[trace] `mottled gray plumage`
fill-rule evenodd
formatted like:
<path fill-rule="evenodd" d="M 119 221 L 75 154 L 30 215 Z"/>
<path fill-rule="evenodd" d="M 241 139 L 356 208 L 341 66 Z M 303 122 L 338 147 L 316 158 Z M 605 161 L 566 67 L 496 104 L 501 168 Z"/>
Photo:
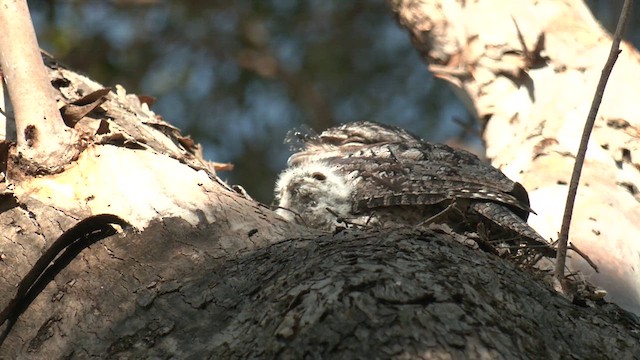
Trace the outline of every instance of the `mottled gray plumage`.
<path fill-rule="evenodd" d="M 369 122 L 356 122 L 329 129 L 319 135 L 304 137 L 302 150 L 291 156 L 288 169 L 282 174 L 276 188 L 276 197 L 289 218 L 311 226 L 329 229 L 335 226 L 337 217 L 356 224 L 385 227 L 401 225 L 415 225 L 435 215 L 436 222 L 445 222 L 456 227 L 471 230 L 480 223 L 487 225 L 490 233 L 505 233 L 541 248 L 544 255 L 551 256 L 555 250 L 525 222 L 530 210 L 527 192 L 520 184 L 512 181 L 497 169 L 486 164 L 470 153 L 444 145 L 428 143 L 402 129 Z M 439 214 L 455 200 L 455 206 L 444 214 Z"/>

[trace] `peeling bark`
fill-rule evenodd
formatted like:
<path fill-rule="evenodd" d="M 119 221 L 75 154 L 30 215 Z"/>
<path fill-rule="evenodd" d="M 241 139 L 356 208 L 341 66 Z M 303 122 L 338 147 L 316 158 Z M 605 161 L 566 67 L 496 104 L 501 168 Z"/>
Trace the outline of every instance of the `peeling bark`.
<path fill-rule="evenodd" d="M 212 166 L 201 158 L 198 146 L 152 112 L 134 95 L 129 95 L 119 86 L 115 92 L 104 92 L 104 86 L 64 68 L 47 58 L 50 81 L 58 91 L 55 100 L 66 105 L 79 104 L 96 94 L 92 108 L 72 125 L 80 135 L 77 146 L 83 150 L 78 158 L 68 163 L 60 173 L 35 176 L 22 161 L 15 144 L 3 144 L 3 167 L 8 175 L 0 182 L 5 190 L 0 197 L 0 312 L 16 294 L 16 286 L 43 254 L 61 234 L 81 220 L 97 214 L 113 214 L 133 225 L 133 232 L 143 231 L 151 223 L 166 218 L 177 218 L 189 225 L 183 236 L 215 237 L 223 249 L 210 255 L 219 261 L 241 250 L 246 251 L 301 233 L 301 229 L 294 227 L 278 218 L 266 207 L 236 192 L 218 178 Z M 84 319 L 83 310 L 98 317 L 99 312 L 122 314 L 117 310 L 128 309 L 125 299 L 133 300 L 130 282 L 143 277 L 137 267 L 121 268 L 115 265 L 104 278 L 90 270 L 95 261 L 113 265 L 114 257 L 99 258 L 92 253 L 105 247 L 100 241 L 81 252 L 67 269 L 79 268 L 70 279 L 64 276 L 66 269 L 48 285 L 9 331 L 0 353 L 31 357 L 36 348 L 57 349 L 67 341 L 66 333 L 79 326 L 76 320 L 94 322 L 94 318 Z M 130 243 L 136 248 L 135 253 L 157 254 L 149 248 L 163 249 L 161 232 L 150 230 L 147 241 Z M 165 271 L 186 271 L 176 259 L 191 255 L 164 253 L 164 262 L 153 271 L 155 277 Z M 82 305 L 67 303 L 56 312 L 56 307 L 70 288 L 79 289 Z M 107 331 L 115 319 L 106 314 L 96 325 Z M 203 230 L 208 226 L 214 226 L 220 235 Z M 53 351 L 40 353 L 56 358 L 60 353 Z M 94 287 L 101 290 L 93 295 L 89 294 Z M 3 324 L 0 329 L 4 334 L 8 324 Z"/>
<path fill-rule="evenodd" d="M 89 94 L 91 110 L 74 108 L 72 125 L 80 134 L 82 153 L 59 174 L 35 176 L 22 168 L 15 147 L 7 147 L 7 177 L 2 184 L 8 189 L 0 198 L 0 310 L 15 295 L 16 285 L 60 234 L 91 215 L 110 213 L 128 221 L 134 228 L 86 247 L 49 282 L 7 333 L 7 323 L 0 326 L 7 335 L 0 347 L 0 358 L 270 358 L 327 358 L 517 358 L 631 358 L 640 352 L 640 325 L 634 317 L 612 304 L 588 301 L 575 304 L 557 294 L 542 280 L 543 276 L 522 270 L 507 261 L 463 245 L 470 239 L 446 232 L 416 232 L 398 230 L 386 233 L 365 233 L 348 230 L 334 235 L 316 233 L 284 222 L 265 207 L 231 189 L 217 178 L 211 165 L 203 161 L 195 144 L 147 108 L 138 98 L 117 87 L 115 92 L 104 93 L 103 86 L 47 60 L 59 103 L 83 106 Z"/>

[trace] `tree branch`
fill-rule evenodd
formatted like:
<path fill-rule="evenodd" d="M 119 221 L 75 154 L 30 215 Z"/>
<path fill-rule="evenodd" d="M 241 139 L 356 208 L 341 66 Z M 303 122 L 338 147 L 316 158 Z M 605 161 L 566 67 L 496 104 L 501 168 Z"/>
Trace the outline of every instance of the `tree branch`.
<path fill-rule="evenodd" d="M 555 276 L 564 285 L 564 272 L 566 261 L 568 237 L 575 199 L 585 157 L 590 135 L 594 125 L 597 113 L 603 98 L 605 88 L 608 80 L 618 56 L 621 51 L 619 47 L 623 35 L 627 25 L 633 2 L 632 0 L 625 0 L 615 33 L 608 58 L 601 75 L 584 128 L 571 177 L 563 218 L 562 226 L 560 232 L 557 250 Z"/>
<path fill-rule="evenodd" d="M 56 172 L 73 157 L 78 154 L 71 149 L 72 133 L 64 124 L 55 102 L 53 90 L 43 63 L 27 5 L 26 0 L 0 0 L 0 63 L 15 115 L 18 151 L 28 165 L 34 165 L 37 172 Z"/>

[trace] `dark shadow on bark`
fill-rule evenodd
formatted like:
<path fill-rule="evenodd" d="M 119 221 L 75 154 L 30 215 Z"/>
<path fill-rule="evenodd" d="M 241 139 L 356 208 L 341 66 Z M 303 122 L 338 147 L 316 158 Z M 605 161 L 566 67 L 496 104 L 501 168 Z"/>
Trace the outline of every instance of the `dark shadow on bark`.
<path fill-rule="evenodd" d="M 241 249 L 246 239 L 226 238 L 215 225 L 194 229 L 180 220 L 165 219 L 139 234 L 111 238 L 88 249 L 56 278 L 55 292 L 65 294 L 54 302 L 46 295 L 23 315 L 2 351 L 9 356 L 45 354 L 72 358 L 93 356 L 123 358 L 157 357 L 164 358 L 386 358 L 390 357 L 463 358 L 557 358 L 571 355 L 578 358 L 629 358 L 640 352 L 640 325 L 618 307 L 609 304 L 581 307 L 558 295 L 532 273 L 519 269 L 503 259 L 466 247 L 444 233 L 364 233 L 347 230 L 334 236 L 284 241 L 255 251 Z M 28 348 L 19 349 L 21 339 L 28 339 Z M 24 327 L 39 321 L 41 330 Z"/>

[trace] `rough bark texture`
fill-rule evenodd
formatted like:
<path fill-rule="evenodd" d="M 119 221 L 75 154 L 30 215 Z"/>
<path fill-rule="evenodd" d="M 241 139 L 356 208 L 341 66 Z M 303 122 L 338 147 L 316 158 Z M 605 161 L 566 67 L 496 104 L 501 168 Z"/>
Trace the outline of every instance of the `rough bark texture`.
<path fill-rule="evenodd" d="M 546 238 L 557 239 L 574 158 L 596 85 L 610 49 L 611 39 L 595 20 L 583 2 L 563 0 L 522 1 L 486 0 L 479 1 L 415 0 L 389 0 L 400 24 L 408 30 L 414 43 L 436 76 L 449 82 L 476 116 L 483 122 L 488 157 L 511 178 L 522 183 L 529 191 L 532 208 L 539 214 L 528 221 Z M 578 255 L 569 260 L 569 267 L 581 270 L 588 279 L 608 290 L 610 299 L 640 314 L 640 195 L 640 116 L 635 99 L 640 98 L 640 55 L 631 45 L 625 43 L 606 90 L 589 146 L 575 207 L 569 239 L 594 260 L 602 272 L 597 275 Z"/>
<path fill-rule="evenodd" d="M 118 88 L 116 92 L 104 92 L 101 85 L 50 62 L 52 83 L 56 86 L 67 124 L 82 134 L 79 146 L 85 151 L 60 174 L 34 177 L 25 172 L 14 148 L 4 143 L 7 172 L 0 209 L 0 310 L 14 297 L 16 285 L 57 237 L 80 220 L 99 213 L 114 213 L 134 226 L 123 234 L 99 241 L 80 252 L 41 292 L 11 328 L 0 324 L 0 333 L 8 335 L 0 347 L 0 358 L 213 358 L 386 358 L 392 356 L 399 358 L 631 358 L 640 352 L 640 324 L 613 304 L 573 304 L 550 289 L 540 277 L 516 268 L 507 261 L 460 244 L 464 237 L 447 233 L 374 233 L 342 232 L 335 235 L 321 235 L 285 223 L 264 206 L 238 194 L 217 179 L 212 168 L 198 156 L 197 146 L 151 112 L 139 99 Z"/>
<path fill-rule="evenodd" d="M 392 358 L 563 358 L 570 354 L 578 358 L 630 358 L 640 352 L 640 325 L 614 305 L 581 307 L 559 296 L 537 278 L 506 261 L 465 246 L 448 234 L 420 234 L 347 232 L 310 239 L 292 239 L 252 252 L 238 253 L 249 235 L 228 238 L 228 231 L 214 224 L 196 229 L 182 219 L 167 219 L 152 223 L 143 233 L 112 237 L 86 250 L 59 275 L 15 326 L 3 349 L 4 358 L 213 358 Z"/>
<path fill-rule="evenodd" d="M 115 92 L 105 91 L 103 86 L 47 60 L 52 84 L 60 91 L 56 94 L 67 125 L 82 134 L 77 145 L 83 152 L 60 173 L 33 177 L 29 164 L 23 164 L 14 144 L 2 142 L 2 169 L 8 175 L 1 181 L 0 209 L 0 310 L 7 305 L 16 293 L 16 286 L 41 256 L 61 234 L 80 220 L 97 214 L 108 213 L 121 217 L 133 226 L 134 231 L 143 231 L 154 220 L 175 217 L 191 225 L 192 232 L 184 232 L 184 236 L 206 236 L 226 245 L 224 249 L 211 255 L 221 260 L 239 249 L 253 249 L 290 236 L 297 236 L 301 232 L 278 218 L 266 207 L 237 193 L 217 178 L 212 165 L 200 159 L 197 145 L 148 109 L 135 95 L 128 95 L 119 86 Z M 135 300 L 133 282 L 141 270 L 134 267 L 112 267 L 105 280 L 88 267 L 95 262 L 105 266 L 116 258 L 110 256 L 105 263 L 92 253 L 103 247 L 100 243 L 80 253 L 80 262 L 71 263 L 70 267 L 79 266 L 87 276 L 84 281 L 74 278 L 68 281 L 55 279 L 19 319 L 0 348 L 0 355 L 8 354 L 8 358 L 33 355 L 30 349 L 43 347 L 40 357 L 61 357 L 62 344 L 70 339 L 65 336 L 81 323 L 94 324 L 101 329 L 109 329 L 116 316 L 126 316 L 127 305 L 122 299 Z M 60 316 L 51 317 L 59 301 L 70 288 L 87 297 L 90 308 L 79 310 L 76 303 L 67 304 Z M 157 240 L 131 243 L 139 248 L 132 252 L 149 255 L 163 250 L 161 232 L 151 231 L 147 238 Z M 177 261 L 179 254 L 166 253 L 165 263 L 150 270 L 157 275 L 162 271 L 185 271 Z M 214 224 L 219 235 L 200 229 L 206 224 Z M 8 323 L 0 327 L 2 333 L 7 330 Z M 105 291 L 92 294 L 94 287 Z M 83 318 L 88 313 L 97 318 Z M 102 311 L 107 314 L 100 322 Z"/>

